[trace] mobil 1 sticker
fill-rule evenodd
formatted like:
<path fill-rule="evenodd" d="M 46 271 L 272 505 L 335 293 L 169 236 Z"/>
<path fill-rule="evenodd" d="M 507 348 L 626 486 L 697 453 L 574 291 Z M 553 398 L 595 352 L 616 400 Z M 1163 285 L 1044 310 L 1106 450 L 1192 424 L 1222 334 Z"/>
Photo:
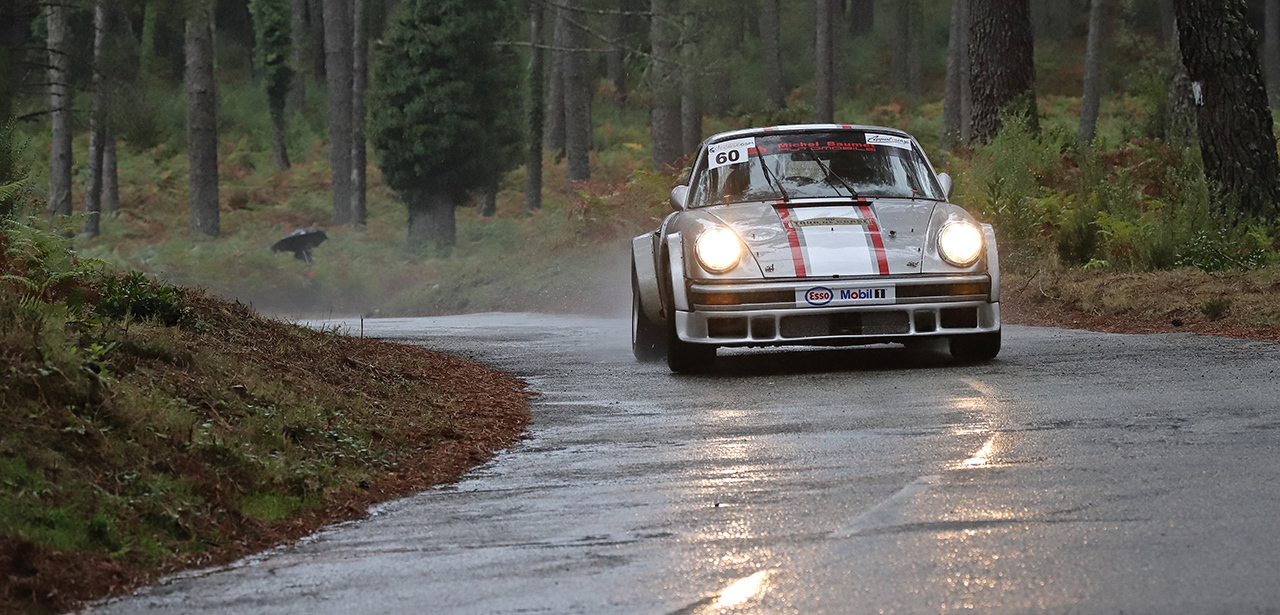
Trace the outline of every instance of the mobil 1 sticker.
<path fill-rule="evenodd" d="M 709 168 L 716 168 L 733 164 L 743 163 L 748 161 L 751 149 L 755 148 L 755 138 L 744 138 L 714 144 L 709 146 L 708 150 Z"/>
<path fill-rule="evenodd" d="M 896 294 L 894 286 L 861 288 L 834 289 L 827 287 L 820 286 L 807 289 L 796 290 L 796 302 L 799 307 L 809 307 L 894 304 L 896 300 Z"/>

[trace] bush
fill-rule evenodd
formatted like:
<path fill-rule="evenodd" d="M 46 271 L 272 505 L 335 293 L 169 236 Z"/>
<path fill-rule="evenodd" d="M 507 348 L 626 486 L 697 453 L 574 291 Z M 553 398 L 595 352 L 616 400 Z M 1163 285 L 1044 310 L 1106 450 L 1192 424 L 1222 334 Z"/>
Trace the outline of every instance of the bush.
<path fill-rule="evenodd" d="M 137 270 L 126 275 L 106 277 L 101 286 L 101 296 L 94 309 L 95 313 L 101 317 L 122 320 L 127 318 L 154 321 L 167 326 L 176 326 L 185 320 L 189 310 L 183 307 L 183 290 L 177 287 L 165 286 L 154 282 Z"/>
<path fill-rule="evenodd" d="M 1102 263 L 1115 270 L 1146 271 L 1193 265 L 1208 270 L 1255 267 L 1275 253 L 1262 226 L 1248 233 L 1217 237 L 1217 230 L 1228 226 L 1225 217 L 1210 210 L 1209 191 L 1197 157 L 1153 139 L 1134 139 L 1115 149 L 1090 151 L 1077 148 L 1073 137 L 1059 128 L 1040 135 L 1029 133 L 1020 122 L 1007 121 L 1005 130 L 989 145 L 976 148 L 969 168 L 957 185 L 976 215 L 996 226 L 1003 247 L 1013 256 L 1039 262 L 1045 249 L 1051 250 L 1064 265 L 1079 266 Z"/>
<path fill-rule="evenodd" d="M 28 184 L 28 174 L 23 159 L 24 147 L 16 134 L 13 122 L 9 120 L 0 125 L 0 218 L 10 217 L 19 210 L 21 205 L 27 199 L 25 194 Z"/>

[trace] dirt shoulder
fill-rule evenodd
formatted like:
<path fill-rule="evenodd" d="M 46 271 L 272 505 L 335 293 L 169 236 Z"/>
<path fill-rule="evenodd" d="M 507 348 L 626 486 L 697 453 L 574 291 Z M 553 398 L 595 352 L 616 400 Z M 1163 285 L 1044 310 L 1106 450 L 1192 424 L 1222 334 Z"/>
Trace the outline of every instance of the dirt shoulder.
<path fill-rule="evenodd" d="M 1119 333 L 1161 333 L 1188 332 L 1209 335 L 1280 342 L 1280 271 L 1272 269 L 1212 274 L 1197 270 L 1188 270 L 1124 274 L 1095 271 L 1046 270 L 1005 274 L 1002 280 L 1002 318 L 1006 323 L 1070 328 Z"/>
<path fill-rule="evenodd" d="M 7 355 L 16 370 L 33 370 L 24 390 L 19 379 L 6 380 L 0 424 L 0 613 L 61 612 L 90 600 L 126 592 L 182 569 L 217 565 L 307 535 L 328 524 L 362 517 L 369 506 L 453 480 L 519 439 L 530 418 L 524 381 L 470 361 L 420 348 L 350 337 L 261 318 L 244 306 L 190 291 L 181 298 L 185 315 L 180 324 L 104 321 L 88 332 L 96 339 L 93 353 L 81 349 L 72 357 L 85 362 L 81 374 L 74 364 L 51 369 L 26 364 L 15 349 Z"/>

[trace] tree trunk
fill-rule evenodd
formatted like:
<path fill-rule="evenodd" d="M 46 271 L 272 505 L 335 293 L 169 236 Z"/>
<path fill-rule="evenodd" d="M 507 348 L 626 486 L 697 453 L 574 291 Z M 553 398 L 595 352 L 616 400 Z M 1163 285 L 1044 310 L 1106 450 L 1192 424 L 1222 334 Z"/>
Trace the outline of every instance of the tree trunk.
<path fill-rule="evenodd" d="M 566 149 L 565 65 L 569 55 L 562 49 L 567 49 L 572 38 L 568 22 L 563 10 L 558 8 L 553 10 L 554 22 L 552 37 L 554 48 L 551 52 L 550 73 L 547 91 L 548 95 L 546 130 L 544 137 L 544 148 L 559 153 Z"/>
<path fill-rule="evenodd" d="M 1033 24 L 1033 36 L 1038 40 L 1051 40 L 1060 41 L 1074 36 L 1072 24 L 1073 12 L 1080 10 L 1080 3 L 1073 0 L 1033 0 L 1030 7 Z"/>
<path fill-rule="evenodd" d="M 217 148 L 219 95 L 215 78 L 213 32 L 213 6 L 210 0 L 192 2 L 188 9 L 185 38 L 186 58 L 185 85 L 187 92 L 187 132 L 189 163 L 189 193 L 190 226 L 193 236 L 219 237 L 220 223 Z"/>
<path fill-rule="evenodd" d="M 1028 0 L 970 0 L 970 38 L 973 139 L 988 144 L 1002 129 L 1001 113 L 1007 111 L 1025 116 L 1028 128 L 1038 132 L 1038 120 L 1034 91 L 1035 73 L 1032 32 Z"/>
<path fill-rule="evenodd" d="M 586 30 L 570 22 L 567 26 L 568 33 L 567 46 L 574 50 L 565 54 L 564 65 L 565 148 L 567 159 L 567 179 L 571 181 L 587 180 L 591 177 L 590 157 L 592 122 L 592 104 L 593 92 L 588 55 L 585 50 L 588 44 Z M 582 18 L 572 14 L 566 9 L 566 17 L 575 21 Z M 575 0 L 565 0 L 567 7 L 574 7 Z"/>
<path fill-rule="evenodd" d="M 345 0 L 323 0 L 324 24 L 324 38 L 326 53 L 326 75 L 329 103 L 329 126 L 333 207 L 333 220 L 336 225 L 351 226 L 357 224 L 351 205 L 353 192 L 351 180 L 352 164 L 352 119 L 353 115 L 352 44 L 352 28 L 349 2 Z"/>
<path fill-rule="evenodd" d="M 1280 0 L 1266 0 L 1265 7 L 1265 60 L 1270 109 L 1280 109 Z"/>
<path fill-rule="evenodd" d="M 1196 110 L 1191 82 L 1183 63 L 1177 22 L 1173 0 L 1162 0 L 1161 5 L 1164 36 L 1169 54 L 1169 72 L 1167 82 L 1167 95 L 1164 112 L 1163 139 L 1171 146 L 1184 149 L 1191 147 L 1196 135 Z"/>
<path fill-rule="evenodd" d="M 669 166 L 673 166 L 683 156 L 682 141 L 680 74 L 675 59 L 678 37 L 671 19 L 675 18 L 670 9 L 674 4 L 672 0 L 652 0 L 652 34 L 653 86 L 654 96 L 651 132 L 654 170 L 660 171 Z"/>
<path fill-rule="evenodd" d="M 525 211 L 531 213 L 540 209 L 542 204 L 543 168 L 542 162 L 544 115 L 543 95 L 545 52 L 542 46 L 544 41 L 544 8 L 540 3 L 532 1 L 529 5 L 530 18 L 531 59 L 529 73 L 529 88 L 527 106 L 529 133 L 526 155 Z"/>
<path fill-rule="evenodd" d="M 68 216 L 72 214 L 72 115 L 73 93 L 70 83 L 70 59 L 67 38 L 69 8 L 64 4 L 54 2 L 45 5 L 48 32 L 47 41 L 49 56 L 49 105 L 51 117 L 51 147 L 49 204 L 48 211 L 50 216 Z"/>
<path fill-rule="evenodd" d="M 107 215 L 116 214 L 120 209 L 120 202 L 118 176 L 118 165 L 116 137 L 112 129 L 109 125 L 104 145 L 103 164 L 103 173 L 102 212 Z"/>
<path fill-rule="evenodd" d="M 302 111 L 305 105 L 306 83 L 305 71 L 307 43 L 309 36 L 307 21 L 307 0 L 291 0 L 290 24 L 291 44 L 291 51 L 290 64 L 294 71 L 294 76 L 288 98 L 287 111 L 291 114 L 296 114 Z"/>
<path fill-rule="evenodd" d="M 697 151 L 702 141 L 703 125 L 702 103 L 705 74 L 693 68 L 699 66 L 697 41 L 700 37 L 695 33 L 697 26 L 694 16 L 690 14 L 684 17 L 685 35 L 681 47 L 682 66 L 681 71 L 681 115 L 682 151 L 684 155 Z"/>
<path fill-rule="evenodd" d="M 760 26 L 762 42 L 764 51 L 764 69 L 767 95 L 770 104 L 780 109 L 786 106 L 786 90 L 783 80 L 781 54 L 781 17 L 780 0 L 761 0 Z"/>
<path fill-rule="evenodd" d="M 850 8 L 848 15 L 850 22 L 850 31 L 853 36 L 858 37 L 870 34 L 874 31 L 875 25 L 875 21 L 874 0 L 850 0 Z"/>
<path fill-rule="evenodd" d="M 1100 100 L 1104 74 L 1104 60 L 1106 21 L 1106 13 L 1109 8 L 1109 0 L 1092 0 L 1086 56 L 1084 83 L 1080 121 L 1078 131 L 1078 141 L 1087 146 L 1091 145 L 1096 135 L 1097 123 L 1100 107 Z"/>
<path fill-rule="evenodd" d="M 430 251 L 441 257 L 449 257 L 456 240 L 456 221 L 455 216 L 456 200 L 454 196 L 445 192 L 437 193 L 419 193 L 411 195 L 407 200 L 408 212 L 408 243 L 413 248 Z"/>
<path fill-rule="evenodd" d="M 815 24 L 815 52 L 816 74 L 815 119 L 817 123 L 834 123 L 833 66 L 832 53 L 833 49 L 831 23 L 832 7 L 832 0 L 816 0 L 815 9 L 818 17 Z"/>
<path fill-rule="evenodd" d="M 960 111 L 960 125 L 959 132 L 961 144 L 967 147 L 972 144 L 973 136 L 973 115 L 972 76 L 971 34 L 972 14 L 971 10 L 972 0 L 955 0 L 963 4 L 963 20 L 961 27 L 960 69 L 959 73 L 960 91 L 959 107 Z"/>
<path fill-rule="evenodd" d="M 496 184 L 487 187 L 482 190 L 478 196 L 479 203 L 477 208 L 478 212 L 482 217 L 491 218 L 496 215 L 496 203 L 498 188 Z"/>
<path fill-rule="evenodd" d="M 367 150 L 365 133 L 366 123 L 366 94 L 368 79 L 368 53 L 369 49 L 367 31 L 365 25 L 365 0 L 353 0 L 352 20 L 353 30 L 352 72 L 351 169 L 350 224 L 363 227 L 367 221 Z"/>
<path fill-rule="evenodd" d="M 848 95 L 852 89 L 847 50 L 850 37 L 849 27 L 850 21 L 846 15 L 846 0 L 831 0 L 831 5 L 832 67 L 833 75 L 832 80 L 833 96 L 838 97 Z"/>
<path fill-rule="evenodd" d="M 634 17 L 626 13 L 633 10 L 632 0 L 616 0 L 614 5 L 618 12 L 611 17 L 610 28 L 610 37 L 613 43 L 607 53 L 606 61 L 607 65 L 607 77 L 612 84 L 619 100 L 625 101 L 628 91 L 626 63 L 626 46 L 631 34 Z"/>
<path fill-rule="evenodd" d="M 911 57 L 913 53 L 911 47 L 912 41 L 911 6 L 914 0 L 894 0 L 894 23 L 895 33 L 893 42 L 891 62 L 891 71 L 894 88 L 898 93 L 905 93 L 911 90 Z"/>
<path fill-rule="evenodd" d="M 326 57 L 324 15 L 323 0 L 308 0 L 308 15 L 310 19 L 311 32 L 309 39 L 312 44 L 311 48 L 314 78 L 318 80 L 327 81 L 326 70 Z"/>
<path fill-rule="evenodd" d="M 277 108 L 274 104 L 269 107 L 269 113 L 271 121 L 271 137 L 274 162 L 278 170 L 283 171 L 292 168 L 287 149 L 287 136 L 285 108 Z"/>
<path fill-rule="evenodd" d="M 106 137 L 108 111 L 108 84 L 104 74 L 107 69 L 105 58 L 106 35 L 109 26 L 107 0 L 95 0 L 93 14 L 92 86 L 89 146 L 84 210 L 86 214 L 81 233 L 89 237 L 97 237 L 100 233 L 100 223 L 103 169 L 103 155 Z"/>
<path fill-rule="evenodd" d="M 963 73 L 963 56 L 967 54 L 967 0 L 952 0 L 949 35 L 942 135 L 941 140 L 941 148 L 945 151 L 950 151 L 960 142 L 961 136 L 962 112 L 961 106 L 962 84 L 967 78 Z"/>
<path fill-rule="evenodd" d="M 1257 54 L 1258 44 L 1256 33 L 1247 25 L 1245 0 L 1177 0 L 1175 5 L 1183 59 L 1191 80 L 1201 86 L 1197 112 L 1202 156 L 1207 179 L 1223 193 L 1215 195 L 1215 208 L 1222 210 L 1237 208 L 1240 217 L 1275 221 L 1280 197 L 1280 162 L 1277 158 L 1272 116 L 1269 109 L 1262 67 Z"/>
<path fill-rule="evenodd" d="M 921 0 L 909 0 L 911 16 L 910 45 L 910 52 L 908 56 L 909 82 L 908 90 L 914 99 L 920 99 L 924 94 L 923 54 L 926 47 L 924 39 L 924 8 Z"/>
<path fill-rule="evenodd" d="M 144 75 L 155 75 L 155 38 L 159 8 L 159 0 L 148 0 L 143 9 L 143 17 L 141 37 L 139 52 L 139 62 L 141 70 Z"/>

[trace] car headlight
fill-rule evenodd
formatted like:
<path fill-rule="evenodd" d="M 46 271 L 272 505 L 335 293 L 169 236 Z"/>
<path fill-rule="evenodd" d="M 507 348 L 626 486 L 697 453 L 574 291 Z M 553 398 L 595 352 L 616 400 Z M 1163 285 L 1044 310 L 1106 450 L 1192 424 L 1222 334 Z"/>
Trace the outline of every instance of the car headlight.
<path fill-rule="evenodd" d="M 960 221 L 947 223 L 938 235 L 938 245 L 939 253 L 946 262 L 959 267 L 967 267 L 974 264 L 980 257 L 984 244 L 982 231 L 972 223 Z"/>
<path fill-rule="evenodd" d="M 695 244 L 695 249 L 698 259 L 704 268 L 715 273 L 724 273 L 736 267 L 741 257 L 742 248 L 741 243 L 736 234 L 728 229 L 720 228 L 707 231 L 699 236 Z"/>

